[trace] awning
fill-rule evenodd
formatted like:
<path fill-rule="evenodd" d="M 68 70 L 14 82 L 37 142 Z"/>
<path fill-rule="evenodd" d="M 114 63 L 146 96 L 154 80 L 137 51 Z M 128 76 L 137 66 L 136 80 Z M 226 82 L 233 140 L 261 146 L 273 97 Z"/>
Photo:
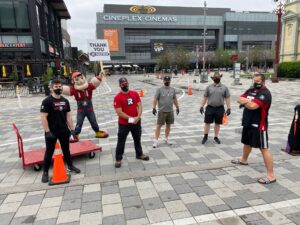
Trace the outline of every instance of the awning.
<path fill-rule="evenodd" d="M 111 65 L 104 65 L 103 68 L 111 68 L 113 66 Z"/>
<path fill-rule="evenodd" d="M 114 65 L 115 69 L 116 68 L 120 67 L 120 65 Z"/>
<path fill-rule="evenodd" d="M 64 19 L 71 19 L 71 17 L 67 8 L 65 4 L 64 0 L 50 0 L 50 3 L 54 10 L 57 14 L 59 18 Z"/>
<path fill-rule="evenodd" d="M 127 67 L 131 68 L 131 65 L 122 65 L 122 67 Z"/>
<path fill-rule="evenodd" d="M 139 66 L 135 64 L 135 65 L 132 66 L 134 67 L 139 67 Z"/>

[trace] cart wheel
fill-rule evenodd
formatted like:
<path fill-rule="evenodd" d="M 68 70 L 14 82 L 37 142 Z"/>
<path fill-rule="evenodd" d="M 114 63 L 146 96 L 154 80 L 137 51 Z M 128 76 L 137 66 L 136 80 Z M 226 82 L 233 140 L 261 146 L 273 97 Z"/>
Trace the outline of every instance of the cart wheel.
<path fill-rule="evenodd" d="M 89 155 L 90 160 L 91 159 L 95 157 L 95 152 L 90 152 Z"/>
<path fill-rule="evenodd" d="M 43 167 L 39 164 L 35 164 L 33 168 L 34 168 L 34 171 L 40 171 L 42 168 Z"/>

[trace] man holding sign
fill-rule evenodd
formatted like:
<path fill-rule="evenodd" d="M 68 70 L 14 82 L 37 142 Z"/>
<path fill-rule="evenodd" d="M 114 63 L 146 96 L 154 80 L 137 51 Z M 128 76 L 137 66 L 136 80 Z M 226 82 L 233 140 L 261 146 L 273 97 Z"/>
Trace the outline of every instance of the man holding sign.
<path fill-rule="evenodd" d="M 114 101 L 114 107 L 116 112 L 119 117 L 118 122 L 119 126 L 118 127 L 118 140 L 116 150 L 116 158 L 115 167 L 120 169 L 121 165 L 121 161 L 123 157 L 126 139 L 130 131 L 134 141 L 134 145 L 137 159 L 148 161 L 149 157 L 143 154 L 141 143 L 141 131 L 142 133 L 141 124 L 142 104 L 139 96 L 137 92 L 129 90 L 129 84 L 126 78 L 123 77 L 119 79 L 119 84 L 121 91 L 115 96 Z"/>

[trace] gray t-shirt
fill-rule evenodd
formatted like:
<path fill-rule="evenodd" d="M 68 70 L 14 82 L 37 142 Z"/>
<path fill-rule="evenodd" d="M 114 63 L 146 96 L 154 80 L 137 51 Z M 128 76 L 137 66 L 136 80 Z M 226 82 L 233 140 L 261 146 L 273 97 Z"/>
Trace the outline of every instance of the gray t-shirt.
<path fill-rule="evenodd" d="M 228 87 L 220 83 L 218 84 L 212 84 L 208 86 L 207 87 L 204 93 L 204 96 L 208 98 L 208 105 L 211 106 L 216 107 L 225 105 L 224 104 L 224 99 L 230 97 L 230 93 Z"/>
<path fill-rule="evenodd" d="M 174 88 L 170 87 L 163 86 L 163 87 L 157 89 L 156 93 L 154 98 L 158 101 L 158 111 L 167 112 L 172 112 L 173 110 L 173 105 L 174 101 L 176 98 L 176 92 Z"/>

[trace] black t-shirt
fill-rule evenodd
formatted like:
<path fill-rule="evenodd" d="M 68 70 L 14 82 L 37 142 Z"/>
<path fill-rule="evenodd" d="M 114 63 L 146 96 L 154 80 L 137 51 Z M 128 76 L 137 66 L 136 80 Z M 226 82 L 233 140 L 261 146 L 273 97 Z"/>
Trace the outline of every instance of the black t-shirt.
<path fill-rule="evenodd" d="M 268 126 L 268 114 L 271 104 L 272 100 L 272 96 L 269 90 L 265 87 L 264 87 L 259 90 L 257 90 L 253 88 L 248 89 L 241 97 L 244 97 L 249 99 L 253 102 L 260 106 L 257 110 L 252 110 L 245 108 L 244 109 L 242 121 L 242 126 L 247 127 L 257 127 L 260 129 L 258 130 L 266 131 Z"/>
<path fill-rule="evenodd" d="M 70 105 L 68 100 L 61 96 L 60 99 L 56 99 L 51 95 L 44 99 L 42 103 L 40 112 L 48 113 L 47 119 L 48 121 L 49 128 L 51 132 L 56 133 L 68 132 L 69 130 L 67 123 L 67 112 L 70 112 Z"/>

